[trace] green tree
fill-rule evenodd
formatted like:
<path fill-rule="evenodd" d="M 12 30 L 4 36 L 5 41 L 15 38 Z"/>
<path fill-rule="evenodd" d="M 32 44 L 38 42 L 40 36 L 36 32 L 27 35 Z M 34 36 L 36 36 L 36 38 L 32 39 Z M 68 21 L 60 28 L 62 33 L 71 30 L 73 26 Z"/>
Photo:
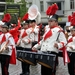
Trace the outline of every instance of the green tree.
<path fill-rule="evenodd" d="M 20 17 L 23 17 L 24 15 L 27 11 L 28 10 L 26 6 L 27 2 L 24 0 L 19 1 L 21 2 L 17 2 L 20 3 Z"/>
<path fill-rule="evenodd" d="M 28 10 L 26 6 L 27 2 L 24 0 L 19 1 L 18 3 L 15 3 L 20 5 L 20 17 L 23 17 L 24 15 L 27 11 Z M 14 0 L 6 0 L 7 4 L 14 4 Z M 6 14 L 6 11 L 5 12 Z"/>
<path fill-rule="evenodd" d="M 10 2 L 14 2 L 14 0 L 4 0 L 9 3 Z"/>

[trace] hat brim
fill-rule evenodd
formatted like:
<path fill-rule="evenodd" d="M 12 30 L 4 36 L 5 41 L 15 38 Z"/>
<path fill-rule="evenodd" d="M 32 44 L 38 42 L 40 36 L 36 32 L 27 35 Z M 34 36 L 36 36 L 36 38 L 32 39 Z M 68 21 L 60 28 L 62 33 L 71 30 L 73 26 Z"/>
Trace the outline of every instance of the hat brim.
<path fill-rule="evenodd" d="M 56 21 L 56 19 L 54 18 L 49 18 L 49 21 Z"/>
<path fill-rule="evenodd" d="M 2 25 L 2 28 L 7 28 L 8 30 L 8 26 Z"/>

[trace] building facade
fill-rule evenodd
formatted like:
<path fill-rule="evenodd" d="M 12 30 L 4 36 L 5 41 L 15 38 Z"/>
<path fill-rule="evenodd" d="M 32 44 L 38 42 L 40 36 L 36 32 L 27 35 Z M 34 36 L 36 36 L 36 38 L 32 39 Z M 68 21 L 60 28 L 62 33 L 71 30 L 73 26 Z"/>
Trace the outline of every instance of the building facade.
<path fill-rule="evenodd" d="M 59 10 L 55 13 L 59 15 L 58 23 L 59 22 L 61 24 L 65 24 L 67 21 L 67 16 L 72 14 L 72 12 L 75 12 L 75 0 L 24 0 L 28 3 L 27 4 L 28 9 L 32 4 L 36 4 L 37 5 L 42 17 L 41 20 L 42 18 L 42 23 L 47 23 L 48 21 L 48 16 L 46 15 L 46 11 L 49 5 L 52 5 L 53 3 L 57 3 L 57 4 L 59 8 Z M 0 0 L 0 8 L 3 8 L 1 9 L 0 10 L 0 14 L 1 16 L 4 12 L 5 7 L 4 7 L 6 3 L 5 4 L 5 0 Z M 16 2 L 21 0 L 14 0 L 14 3 L 18 3 Z"/>
<path fill-rule="evenodd" d="M 0 0 L 0 20 L 2 17 L 2 15 L 4 15 L 5 8 L 6 2 L 5 4 L 5 0 Z"/>
<path fill-rule="evenodd" d="M 48 16 L 46 15 L 46 11 L 49 5 L 52 5 L 53 3 L 57 3 L 57 4 L 59 8 L 59 10 L 55 13 L 59 15 L 58 23 L 59 22 L 61 24 L 65 24 L 67 21 L 67 16 L 72 14 L 72 12 L 75 12 L 75 0 L 27 0 L 27 1 L 30 7 L 32 4 L 36 4 L 37 5 L 42 17 L 42 21 L 43 23 L 47 23 L 48 19 Z"/>

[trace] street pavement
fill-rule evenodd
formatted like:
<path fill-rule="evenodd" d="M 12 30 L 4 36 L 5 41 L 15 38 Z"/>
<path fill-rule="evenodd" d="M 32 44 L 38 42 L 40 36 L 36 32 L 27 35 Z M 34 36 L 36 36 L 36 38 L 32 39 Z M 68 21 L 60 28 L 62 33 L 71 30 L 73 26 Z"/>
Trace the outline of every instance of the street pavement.
<path fill-rule="evenodd" d="M 56 75 L 70 75 L 68 73 L 67 64 L 64 66 L 62 57 L 59 57 L 59 66 L 58 64 Z M 10 65 L 9 68 L 9 72 L 10 74 L 8 75 L 20 75 L 21 71 L 21 65 L 20 61 L 17 60 L 17 64 L 15 65 Z M 1 75 L 1 67 L 0 69 L 0 75 Z M 1 66 L 1 65 L 0 64 L 0 66 Z"/>

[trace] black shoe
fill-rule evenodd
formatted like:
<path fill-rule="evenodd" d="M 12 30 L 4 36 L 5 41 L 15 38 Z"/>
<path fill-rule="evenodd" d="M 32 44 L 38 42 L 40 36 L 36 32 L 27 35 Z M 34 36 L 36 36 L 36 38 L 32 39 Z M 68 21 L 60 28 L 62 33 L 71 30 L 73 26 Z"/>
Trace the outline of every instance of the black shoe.
<path fill-rule="evenodd" d="M 23 73 L 19 74 L 22 75 L 26 75 Z"/>
<path fill-rule="evenodd" d="M 30 75 L 29 72 L 26 72 L 25 75 Z"/>

